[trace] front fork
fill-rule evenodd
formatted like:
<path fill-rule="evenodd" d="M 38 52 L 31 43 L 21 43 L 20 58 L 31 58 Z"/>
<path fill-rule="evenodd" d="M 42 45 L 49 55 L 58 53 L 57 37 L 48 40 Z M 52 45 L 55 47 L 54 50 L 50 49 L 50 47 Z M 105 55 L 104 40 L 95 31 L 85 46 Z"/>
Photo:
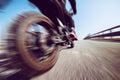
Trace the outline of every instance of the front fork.
<path fill-rule="evenodd" d="M 64 31 L 63 29 L 62 34 L 58 34 L 58 35 L 52 37 L 52 41 L 56 44 L 62 44 L 63 46 L 68 45 L 70 44 L 72 40 L 69 36 L 69 32 L 65 30 Z"/>

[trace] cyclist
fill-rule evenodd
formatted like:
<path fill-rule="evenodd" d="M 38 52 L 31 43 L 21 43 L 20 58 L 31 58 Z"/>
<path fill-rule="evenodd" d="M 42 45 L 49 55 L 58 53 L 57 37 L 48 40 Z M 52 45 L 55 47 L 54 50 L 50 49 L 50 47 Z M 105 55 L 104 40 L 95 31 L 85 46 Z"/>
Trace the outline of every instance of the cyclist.
<path fill-rule="evenodd" d="M 76 0 L 69 0 L 70 3 L 73 11 L 73 13 L 71 14 L 68 12 L 65 6 L 66 4 L 66 0 L 28 0 L 35 5 L 36 6 L 37 6 L 40 11 L 49 18 L 55 23 L 56 29 L 58 29 L 57 26 L 58 28 L 58 23 L 57 18 L 59 18 L 61 22 L 65 25 L 67 25 L 70 27 L 68 28 L 70 32 L 70 36 L 74 39 L 72 40 L 77 40 L 77 36 L 76 36 L 74 28 L 75 28 L 74 22 L 71 16 L 74 14 L 76 14 L 77 10 L 76 9 Z"/>

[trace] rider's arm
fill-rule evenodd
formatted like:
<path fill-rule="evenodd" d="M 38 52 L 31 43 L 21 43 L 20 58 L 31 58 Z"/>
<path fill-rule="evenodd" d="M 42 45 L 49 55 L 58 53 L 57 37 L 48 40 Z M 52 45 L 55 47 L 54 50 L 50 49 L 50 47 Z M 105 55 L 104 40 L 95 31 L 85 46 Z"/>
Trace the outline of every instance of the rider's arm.
<path fill-rule="evenodd" d="M 76 4 L 76 0 L 69 0 L 70 3 L 74 13 L 75 15 L 77 13 Z"/>

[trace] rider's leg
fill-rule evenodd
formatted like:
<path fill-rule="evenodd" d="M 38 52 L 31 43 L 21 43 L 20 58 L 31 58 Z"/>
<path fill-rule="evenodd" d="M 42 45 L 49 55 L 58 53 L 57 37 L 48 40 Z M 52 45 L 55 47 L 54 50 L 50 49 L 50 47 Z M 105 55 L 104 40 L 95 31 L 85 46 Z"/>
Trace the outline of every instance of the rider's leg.
<path fill-rule="evenodd" d="M 54 3 L 56 8 L 58 12 L 56 13 L 57 17 L 58 18 L 59 18 L 61 22 L 65 25 L 66 25 L 65 17 L 64 13 L 63 6 L 60 1 L 62 0 L 54 0 L 54 2 L 52 3 Z"/>
<path fill-rule="evenodd" d="M 77 37 L 76 33 L 75 32 L 75 26 L 74 21 L 69 13 L 64 6 L 63 10 L 64 10 L 65 19 L 68 24 L 67 23 L 68 27 L 69 31 L 70 31 L 70 35 L 73 39 L 74 40 L 78 40 Z"/>
<path fill-rule="evenodd" d="M 59 32 L 58 28 L 57 28 L 59 24 L 56 18 L 57 18 L 59 10 L 57 6 L 56 8 L 57 5 L 55 1 L 49 0 L 29 0 L 30 2 L 37 6 L 38 9 L 46 16 L 51 20 L 53 21 L 56 31 L 57 29 L 58 34 Z"/>
<path fill-rule="evenodd" d="M 75 31 L 75 27 L 74 22 L 71 16 L 65 7 L 65 3 L 61 2 L 61 0 L 55 0 L 55 3 L 59 11 L 58 14 L 59 12 L 58 17 L 62 22 L 63 24 L 67 26 L 68 24 L 68 28 L 70 32 L 70 36 L 74 37 L 73 38 L 73 40 L 77 40 L 77 37 Z"/>
<path fill-rule="evenodd" d="M 67 25 L 70 27 L 68 28 L 70 32 L 70 36 L 72 36 L 73 40 L 77 40 L 77 37 L 75 31 L 75 27 L 74 22 L 71 16 L 68 12 L 65 7 L 65 4 L 62 3 L 61 0 L 55 0 L 54 3 L 58 11 L 56 15 L 57 15 L 57 17 L 61 20 L 64 25 Z M 67 23 L 68 23 L 69 24 L 67 24 Z"/>

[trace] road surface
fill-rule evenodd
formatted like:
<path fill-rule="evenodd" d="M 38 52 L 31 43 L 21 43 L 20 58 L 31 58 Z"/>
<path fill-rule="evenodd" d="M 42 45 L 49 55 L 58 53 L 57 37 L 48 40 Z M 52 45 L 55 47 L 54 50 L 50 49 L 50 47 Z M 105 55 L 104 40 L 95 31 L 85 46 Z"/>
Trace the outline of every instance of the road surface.
<path fill-rule="evenodd" d="M 53 68 L 47 72 L 41 75 L 35 77 L 30 80 L 120 80 L 120 43 L 110 42 L 91 41 L 87 40 L 83 40 L 81 41 L 75 42 L 75 47 L 72 49 L 65 49 L 60 52 L 58 61 L 57 62 Z"/>

